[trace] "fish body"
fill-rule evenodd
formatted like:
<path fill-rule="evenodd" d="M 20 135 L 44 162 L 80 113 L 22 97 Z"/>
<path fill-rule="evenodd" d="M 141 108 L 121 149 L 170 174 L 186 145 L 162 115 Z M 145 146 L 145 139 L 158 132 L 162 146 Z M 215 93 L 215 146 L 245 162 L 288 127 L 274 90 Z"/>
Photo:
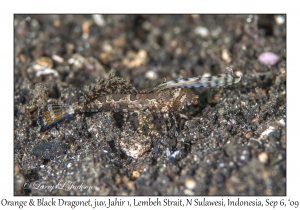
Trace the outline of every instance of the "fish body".
<path fill-rule="evenodd" d="M 236 78 L 228 73 L 227 73 L 216 76 L 208 77 L 196 77 L 185 79 L 172 80 L 161 84 L 149 91 L 143 91 L 137 92 L 134 88 L 122 91 L 122 87 L 131 87 L 125 81 L 120 78 L 114 76 L 98 86 L 101 88 L 97 90 L 93 90 L 93 94 L 82 97 L 80 101 L 69 105 L 49 104 L 41 110 L 41 114 L 38 120 L 38 124 L 40 127 L 40 131 L 43 132 L 51 128 L 61 122 L 79 113 L 92 112 L 108 112 L 106 111 L 117 112 L 124 114 L 135 111 L 142 112 L 147 112 L 157 116 L 169 113 L 175 113 L 192 104 L 198 104 L 197 100 L 198 96 L 189 89 L 192 88 L 203 88 L 208 87 L 232 85 L 239 82 L 241 78 Z"/>

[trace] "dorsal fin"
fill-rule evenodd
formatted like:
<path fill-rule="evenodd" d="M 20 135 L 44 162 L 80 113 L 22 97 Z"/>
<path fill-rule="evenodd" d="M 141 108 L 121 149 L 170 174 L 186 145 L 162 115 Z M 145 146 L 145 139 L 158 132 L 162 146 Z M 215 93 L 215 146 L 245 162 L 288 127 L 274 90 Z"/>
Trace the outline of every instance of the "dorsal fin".
<path fill-rule="evenodd" d="M 98 94 L 102 92 L 104 95 L 107 94 L 128 94 L 137 93 L 137 91 L 134 86 L 132 86 L 129 82 L 122 78 L 116 76 L 114 71 L 113 70 L 109 72 L 109 75 L 107 80 L 100 80 L 97 85 L 94 86 L 91 91 L 92 93 L 92 95 L 96 93 L 98 93 Z"/>
<path fill-rule="evenodd" d="M 232 69 L 228 68 L 227 69 L 228 73 L 221 74 L 216 76 L 202 77 L 195 77 L 184 79 L 178 78 L 180 79 L 173 80 L 166 82 L 164 82 L 161 84 L 152 89 L 150 92 L 159 91 L 171 88 L 173 89 L 180 88 L 202 88 L 206 87 L 223 86 L 232 85 L 239 82 L 241 79 L 241 77 L 237 78 L 233 75 Z"/>
<path fill-rule="evenodd" d="M 108 78 L 107 80 L 100 79 L 97 84 L 93 87 L 91 87 L 88 94 L 81 97 L 80 100 L 80 105 L 83 105 L 88 103 L 101 96 L 103 96 L 113 94 L 136 94 L 137 92 L 136 88 L 129 83 L 129 82 L 124 79 L 120 77 L 115 76 L 115 73 L 112 69 L 109 73 Z"/>

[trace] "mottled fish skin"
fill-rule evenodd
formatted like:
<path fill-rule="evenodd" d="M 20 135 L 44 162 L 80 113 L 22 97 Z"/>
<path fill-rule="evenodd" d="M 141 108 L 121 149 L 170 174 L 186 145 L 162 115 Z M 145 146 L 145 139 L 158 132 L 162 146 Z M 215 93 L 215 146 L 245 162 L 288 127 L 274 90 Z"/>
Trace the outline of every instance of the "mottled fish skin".
<path fill-rule="evenodd" d="M 177 113 L 187 106 L 198 103 L 197 99 L 198 97 L 188 88 L 197 88 L 232 85 L 239 82 L 241 78 L 236 78 L 231 75 L 233 74 L 225 73 L 217 76 L 207 77 L 196 77 L 185 79 L 180 79 L 174 80 L 160 84 L 150 91 L 143 91 L 137 92 L 134 87 L 129 86 L 126 81 L 114 76 L 114 75 L 108 78 L 112 80 L 102 82 L 98 87 L 101 89 L 94 89 L 90 95 L 86 95 L 77 102 L 70 105 L 49 104 L 41 110 L 41 115 L 38 120 L 38 124 L 40 127 L 40 131 L 43 132 L 51 128 L 57 124 L 67 119 L 75 114 L 89 112 L 105 112 L 109 111 L 114 112 L 118 112 L 122 114 L 126 114 L 134 111 L 151 113 L 156 116 L 161 115 L 167 116 L 168 113 Z M 129 90 L 122 90 L 122 87 L 126 89 L 127 88 Z"/>
<path fill-rule="evenodd" d="M 177 88 L 179 89 L 171 90 L 169 89 L 162 91 L 152 93 L 134 94 L 114 94 L 105 96 L 101 96 L 96 99 L 85 106 L 73 106 L 75 113 L 89 112 L 110 111 L 117 112 L 126 113 L 132 110 L 149 111 L 152 113 L 157 113 L 176 112 L 181 110 L 186 106 L 193 104 L 197 104 L 197 96 L 189 89 L 185 89 Z"/>

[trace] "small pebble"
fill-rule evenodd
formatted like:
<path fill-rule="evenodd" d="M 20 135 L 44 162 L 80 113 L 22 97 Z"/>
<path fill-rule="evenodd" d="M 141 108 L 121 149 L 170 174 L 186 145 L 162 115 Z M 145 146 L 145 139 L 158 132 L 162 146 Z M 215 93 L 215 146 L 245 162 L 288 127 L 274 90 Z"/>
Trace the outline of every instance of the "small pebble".
<path fill-rule="evenodd" d="M 184 191 L 185 196 L 186 195 L 193 196 L 194 194 L 194 192 L 190 190 L 186 189 Z"/>
<path fill-rule="evenodd" d="M 259 154 L 258 157 L 259 161 L 262 163 L 266 163 L 268 159 L 268 156 L 266 152 L 263 152 Z"/>
<path fill-rule="evenodd" d="M 92 24 L 93 23 L 89 20 L 87 21 L 86 21 L 82 24 L 83 38 L 86 39 L 87 39 L 89 34 L 90 28 L 90 27 Z"/>
<path fill-rule="evenodd" d="M 146 78 L 150 80 L 155 80 L 157 77 L 157 75 L 154 71 L 150 70 L 146 72 L 145 77 Z"/>
<path fill-rule="evenodd" d="M 123 48 L 126 43 L 124 37 L 120 37 L 115 40 L 115 45 L 120 48 Z"/>
<path fill-rule="evenodd" d="M 195 189 L 195 188 L 197 184 L 194 179 L 189 178 L 189 180 L 188 178 L 185 182 L 185 185 L 187 189 L 191 190 Z"/>
<path fill-rule="evenodd" d="M 127 188 L 132 191 L 135 191 L 135 185 L 133 181 L 129 181 L 127 184 Z"/>
<path fill-rule="evenodd" d="M 278 121 L 279 124 L 283 126 L 285 126 L 285 121 L 286 120 L 282 119 Z"/>
<path fill-rule="evenodd" d="M 64 62 L 64 58 L 55 54 L 53 56 L 52 54 L 52 59 L 57 62 L 61 64 L 62 63 Z"/>
<path fill-rule="evenodd" d="M 56 138 L 59 134 L 58 130 L 54 129 L 53 128 L 50 132 L 52 136 L 52 137 Z"/>
<path fill-rule="evenodd" d="M 100 15 L 99 14 L 91 16 L 93 17 L 93 19 L 98 26 L 104 26 L 105 25 L 105 21 L 103 17 L 103 15 Z"/>
<path fill-rule="evenodd" d="M 122 183 L 122 179 L 119 177 L 117 177 L 116 180 L 116 184 L 121 184 Z"/>
<path fill-rule="evenodd" d="M 140 177 L 140 173 L 137 171 L 133 171 L 132 175 L 134 179 L 135 178 L 139 178 Z"/>
<path fill-rule="evenodd" d="M 253 118 L 252 122 L 257 123 L 258 123 L 259 119 L 260 118 L 256 117 L 254 118 Z"/>
<path fill-rule="evenodd" d="M 285 23 L 285 17 L 281 15 L 277 15 L 276 17 L 275 15 L 275 21 L 277 25 L 281 25 Z"/>
<path fill-rule="evenodd" d="M 110 44 L 106 43 L 104 43 L 102 47 L 102 50 L 107 53 L 112 53 L 113 48 Z"/>
<path fill-rule="evenodd" d="M 61 21 L 58 19 L 53 21 L 53 25 L 55 28 L 59 28 L 61 25 Z"/>
<path fill-rule="evenodd" d="M 47 68 L 52 68 L 53 66 L 53 62 L 51 58 L 47 57 L 41 57 L 37 59 L 36 59 L 34 64 L 33 67 L 36 71 Z"/>
<path fill-rule="evenodd" d="M 200 27 L 196 27 L 194 31 L 197 35 L 199 35 L 204 38 L 208 36 L 209 34 L 209 30 L 207 28 L 199 26 Z"/>
<path fill-rule="evenodd" d="M 227 49 L 223 49 L 222 52 L 222 61 L 223 59 L 226 63 L 230 63 L 231 62 L 231 58 L 229 53 Z"/>
<path fill-rule="evenodd" d="M 248 139 L 252 137 L 253 136 L 251 132 L 247 133 L 245 133 L 244 136 Z"/>
<path fill-rule="evenodd" d="M 236 71 L 235 74 L 237 77 L 242 77 L 243 75 L 244 74 L 240 71 Z"/>
<path fill-rule="evenodd" d="M 275 65 L 279 60 L 279 56 L 274 53 L 270 52 L 265 52 L 261 54 L 260 54 L 258 58 L 258 59 L 262 64 L 267 65 Z"/>
<path fill-rule="evenodd" d="M 56 70 L 47 68 L 46 69 L 36 72 L 35 76 L 36 74 L 36 77 L 42 76 L 40 75 L 44 75 L 53 74 L 56 78 L 58 76 L 58 72 Z"/>
<path fill-rule="evenodd" d="M 20 169 L 18 165 L 16 163 L 15 166 L 14 170 L 15 174 L 18 174 L 20 171 Z"/>
<path fill-rule="evenodd" d="M 152 26 L 150 22 L 149 21 L 145 21 L 142 25 L 143 29 L 147 31 L 150 31 Z"/>

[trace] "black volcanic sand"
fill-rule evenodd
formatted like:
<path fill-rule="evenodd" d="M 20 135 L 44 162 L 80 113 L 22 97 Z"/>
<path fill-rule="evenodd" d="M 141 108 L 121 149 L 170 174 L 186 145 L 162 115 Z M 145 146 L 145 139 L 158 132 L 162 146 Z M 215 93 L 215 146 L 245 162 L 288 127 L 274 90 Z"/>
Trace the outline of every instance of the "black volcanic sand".
<path fill-rule="evenodd" d="M 105 15 L 101 16 L 85 15 L 16 15 L 14 21 L 14 65 L 14 195 L 286 195 L 286 24 L 276 21 L 277 15 Z M 122 126 L 123 117 L 112 112 L 79 114 L 43 133 L 38 130 L 37 119 L 40 111 L 46 103 L 72 104 L 101 78 L 106 79 L 110 70 L 114 70 L 117 76 L 124 78 L 139 89 L 152 87 L 164 81 L 181 77 L 186 78 L 205 74 L 216 75 L 225 72 L 226 67 L 232 67 L 236 74 L 242 75 L 242 80 L 237 84 L 231 86 L 193 90 L 198 96 L 199 104 L 190 106 L 179 114 L 186 115 L 169 132 L 155 136 L 136 132 L 128 126 Z M 258 56 L 265 51 L 276 53 L 280 58 L 276 65 L 269 66 L 258 62 Z M 76 186 L 88 186 L 89 188 L 68 189 L 72 182 Z M 24 182 L 31 182 L 29 186 L 23 187 Z"/>

